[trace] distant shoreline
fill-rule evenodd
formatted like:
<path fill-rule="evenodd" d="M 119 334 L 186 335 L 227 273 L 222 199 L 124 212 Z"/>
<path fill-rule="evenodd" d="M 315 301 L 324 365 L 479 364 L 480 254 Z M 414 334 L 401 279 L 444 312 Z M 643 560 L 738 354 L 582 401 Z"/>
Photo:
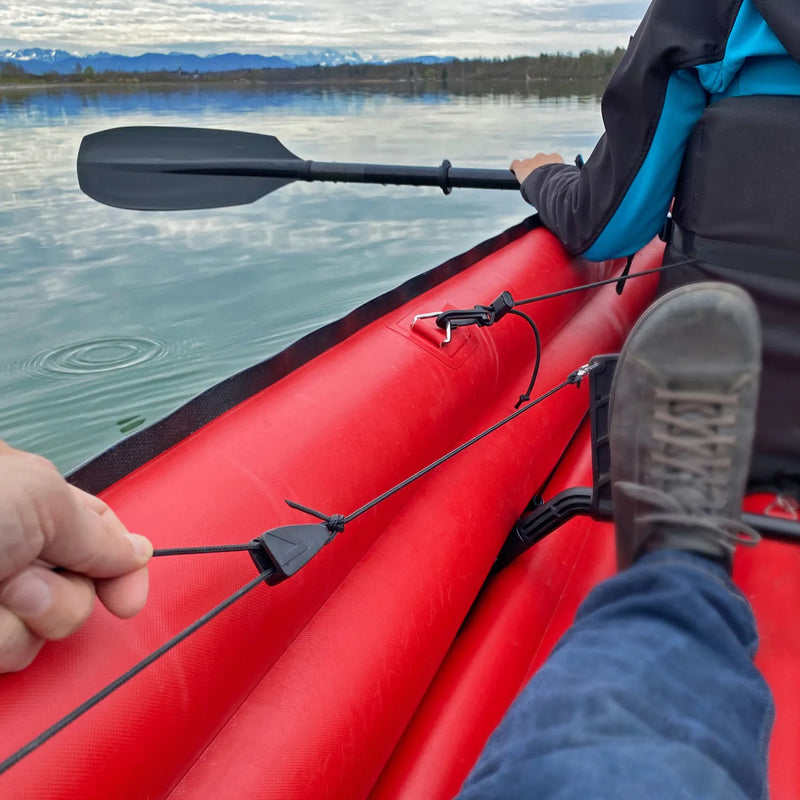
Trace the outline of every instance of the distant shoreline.
<path fill-rule="evenodd" d="M 68 74 L 48 73 L 34 76 L 17 65 L 5 61 L 0 68 L 0 92 L 33 89 L 71 89 L 82 87 L 141 89 L 150 87 L 223 86 L 230 88 L 288 89 L 293 87 L 318 89 L 399 88 L 414 90 L 463 91 L 468 87 L 492 90 L 494 86 L 532 87 L 546 85 L 555 82 L 597 84 L 605 85 L 625 52 L 619 48 L 614 51 L 584 52 L 577 56 L 543 55 L 536 57 L 465 61 L 457 60 L 434 64 L 407 63 L 349 65 L 262 69 L 245 69 L 214 73 L 153 71 L 147 72 L 95 72 L 91 67 Z"/>
<path fill-rule="evenodd" d="M 601 95 L 607 82 L 601 79 L 538 78 L 525 80 L 495 80 L 485 79 L 447 82 L 413 82 L 387 79 L 326 81 L 272 81 L 268 83 L 236 80 L 207 82 L 185 82 L 163 81 L 126 82 L 97 80 L 90 83 L 43 82 L 0 83 L 0 95 L 41 93 L 48 92 L 70 92 L 89 93 L 93 92 L 126 93 L 202 91 L 259 91 L 263 93 L 300 91 L 379 92 L 410 94 L 432 93 L 467 94 L 533 94 L 541 96 L 562 96 L 576 94 L 588 94 Z"/>

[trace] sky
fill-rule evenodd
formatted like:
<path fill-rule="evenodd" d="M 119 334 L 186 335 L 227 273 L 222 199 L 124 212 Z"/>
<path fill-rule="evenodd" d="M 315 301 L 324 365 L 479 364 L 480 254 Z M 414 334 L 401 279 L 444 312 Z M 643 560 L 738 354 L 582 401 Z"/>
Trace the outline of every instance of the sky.
<path fill-rule="evenodd" d="M 27 47 L 57 48 L 82 54 L 104 51 L 128 55 L 155 52 L 181 51 L 204 55 L 231 51 L 267 55 L 316 51 L 328 48 L 385 58 L 399 58 L 426 54 L 461 57 L 499 57 L 613 48 L 626 45 L 648 5 L 647 0 L 462 0 L 166 0 L 3 0 L 0 10 L 0 50 Z"/>

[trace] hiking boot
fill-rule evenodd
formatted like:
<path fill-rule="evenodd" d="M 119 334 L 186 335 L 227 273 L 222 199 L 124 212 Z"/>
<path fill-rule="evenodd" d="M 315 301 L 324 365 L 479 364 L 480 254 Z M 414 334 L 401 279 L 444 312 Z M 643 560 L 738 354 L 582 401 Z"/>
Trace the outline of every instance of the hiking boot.
<path fill-rule="evenodd" d="M 761 366 L 761 341 L 759 320 L 753 300 L 737 286 L 719 283 L 697 283 L 675 289 L 648 308 L 630 332 L 616 367 L 610 402 L 610 445 L 612 490 L 619 568 L 625 568 L 644 553 L 663 548 L 687 550 L 721 561 L 729 570 L 736 543 L 755 544 L 761 537 L 740 519 L 751 454 Z"/>

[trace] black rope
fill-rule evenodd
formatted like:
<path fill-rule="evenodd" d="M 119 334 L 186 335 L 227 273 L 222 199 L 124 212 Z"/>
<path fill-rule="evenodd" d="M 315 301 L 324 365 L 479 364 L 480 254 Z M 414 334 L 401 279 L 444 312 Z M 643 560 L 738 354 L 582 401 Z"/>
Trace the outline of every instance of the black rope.
<path fill-rule="evenodd" d="M 260 546 L 258 542 L 250 542 L 245 544 L 200 546 L 168 548 L 162 548 L 154 549 L 151 557 L 203 554 L 233 552 L 259 550 Z M 66 567 L 57 566 L 52 568 L 52 572 L 57 573 L 64 573 L 69 571 Z"/>
<path fill-rule="evenodd" d="M 341 514 L 328 515 L 303 505 L 287 499 L 284 502 L 294 509 L 310 515 L 324 522 L 330 533 L 327 543 L 333 540 L 337 534 L 343 532 L 346 522 L 349 520 Z"/>
<path fill-rule="evenodd" d="M 529 304 L 575 293 L 612 284 L 617 284 L 620 280 L 621 276 L 616 277 L 577 286 L 522 300 L 515 300 L 515 306 Z M 696 263 L 697 258 L 692 258 L 681 261 L 675 262 L 655 268 L 627 275 L 625 280 L 629 281 L 633 279 L 666 271 L 673 268 Z"/>
<path fill-rule="evenodd" d="M 306 506 L 287 499 L 286 504 L 295 509 L 321 520 L 331 533 L 329 541 L 344 530 L 345 524 L 407 486 L 505 424 L 511 421 L 523 411 L 534 406 L 565 386 L 581 381 L 572 379 L 579 373 L 573 372 L 565 382 L 538 398 L 521 410 L 520 406 L 529 401 L 540 368 L 542 351 L 541 336 L 535 321 L 527 314 L 515 308 L 519 306 L 616 283 L 619 290 L 626 280 L 653 274 L 695 262 L 694 258 L 672 263 L 638 273 L 628 274 L 633 261 L 633 256 L 629 256 L 625 267 L 620 276 L 517 301 L 508 295 L 507 301 L 512 307 L 503 309 L 503 313 L 498 318 L 508 313 L 522 318 L 531 326 L 536 340 L 536 356 L 531 380 L 525 393 L 520 396 L 514 407 L 515 412 L 477 436 L 439 459 L 351 514 L 346 516 L 339 514 L 328 515 Z M 156 549 L 153 557 L 259 550 L 261 546 L 258 540 L 240 545 L 225 545 Z M 485 314 L 494 307 L 476 307 L 471 311 Z M 476 322 L 484 317 L 476 316 Z M 443 312 L 451 314 L 460 312 Z"/>
<path fill-rule="evenodd" d="M 526 320 L 531 327 L 535 336 L 536 346 L 536 355 L 532 377 L 525 393 L 520 396 L 514 407 L 516 410 L 523 404 L 529 401 L 539 370 L 541 361 L 542 347 L 540 333 L 534 320 L 529 315 L 511 308 L 508 313 L 512 314 Z"/>
<path fill-rule="evenodd" d="M 36 737 L 0 763 L 0 775 L 1 775 L 99 703 L 117 689 L 129 681 L 147 667 L 176 646 L 269 577 L 269 572 L 262 572 L 230 596 L 145 658 Z"/>
<path fill-rule="evenodd" d="M 308 514 L 327 523 L 331 518 L 330 516 L 323 513 L 289 500 L 285 500 L 285 503 L 292 508 Z"/>
<path fill-rule="evenodd" d="M 347 516 L 337 515 L 330 516 L 289 500 L 284 501 L 291 507 L 300 510 L 322 520 L 335 519 L 341 519 L 343 526 L 403 489 L 503 426 L 564 388 L 571 385 L 580 385 L 585 374 L 584 367 L 570 374 L 563 382 L 456 448 L 438 459 L 416 473 L 372 500 Z"/>
<path fill-rule="evenodd" d="M 516 310 L 516 307 L 612 284 L 620 286 L 619 282 L 658 273 L 677 267 L 695 263 L 697 259 L 691 258 L 632 274 L 628 274 L 634 257 L 629 257 L 625 268 L 620 276 L 577 286 L 518 301 L 508 298 L 514 307 L 504 313 L 511 313 L 526 319 L 533 328 L 536 339 L 537 353 L 532 380 L 526 393 L 521 395 L 515 406 L 515 412 L 475 437 L 385 492 L 349 515 L 328 515 L 287 499 L 287 505 L 322 520 L 328 526 L 332 536 L 341 531 L 346 524 L 390 497 L 488 435 L 553 394 L 569 385 L 575 384 L 580 385 L 583 375 L 581 370 L 574 371 L 564 382 L 520 409 L 520 405 L 528 401 L 539 370 L 541 355 L 541 341 L 538 329 L 531 317 Z M 464 312 L 454 311 L 441 314 L 453 315 Z M 336 520 L 336 531 L 331 529 L 332 521 Z M 472 311 L 482 311 L 487 307 L 477 307 Z"/>
<path fill-rule="evenodd" d="M 260 572 L 257 576 L 182 631 L 0 763 L 0 776 L 65 728 L 206 624 L 273 574 L 275 570 L 270 568 Z M 323 521 L 331 534 L 329 541 L 350 522 L 524 413 L 569 385 L 580 385 L 588 369 L 583 367 L 573 372 L 560 384 L 521 408 L 520 404 L 528 401 L 539 370 L 541 355 L 541 341 L 538 329 L 533 319 L 526 314 L 510 309 L 511 313 L 526 319 L 533 329 L 536 338 L 537 354 L 532 379 L 526 394 L 521 396 L 513 413 L 348 515 L 327 515 L 288 500 L 288 505 Z M 220 545 L 172 548 L 161 548 L 154 551 L 153 557 L 259 550 L 261 546 L 258 541 L 240 545 Z M 620 284 L 620 276 L 515 302 L 515 306 L 528 304 L 614 283 Z M 696 258 L 629 275 L 625 274 L 622 280 L 645 276 L 695 262 Z M 630 259 L 624 273 L 630 268 Z"/>
<path fill-rule="evenodd" d="M 201 554 L 215 553 L 234 552 L 258 550 L 260 546 L 257 542 L 249 542 L 245 544 L 218 545 L 168 548 L 160 548 L 153 551 L 152 557 Z"/>
<path fill-rule="evenodd" d="M 273 574 L 275 570 L 264 570 L 244 586 L 109 684 L 0 763 L 1 775 L 99 703 L 142 671 L 206 624 L 223 611 Z M 403 481 L 347 516 L 338 514 L 328 515 L 286 499 L 287 505 L 324 521 L 331 533 L 330 539 L 343 530 L 345 525 L 476 443 L 554 394 L 570 385 L 580 385 L 583 375 L 582 370 L 575 370 L 560 384 Z M 256 541 L 241 545 L 226 545 L 174 548 L 162 548 L 154 551 L 153 556 L 165 556 L 227 552 L 260 549 L 260 544 Z M 537 336 L 537 358 L 533 381 L 538 373 L 541 347 L 535 324 L 531 321 Z M 526 314 L 519 315 L 529 319 Z"/>
<path fill-rule="evenodd" d="M 101 690 L 0 763 L 1 775 L 84 714 L 207 623 L 274 573 L 274 568 L 263 571 L 244 586 Z M 284 501 L 291 507 L 324 521 L 330 532 L 329 542 L 338 533 L 344 530 L 345 525 L 428 473 L 567 386 L 580 384 L 584 374 L 583 368 L 573 372 L 561 383 L 536 399 L 448 453 L 347 516 L 338 514 L 328 515 L 289 500 Z M 159 549 L 154 551 L 153 556 L 165 556 L 248 550 L 258 550 L 261 546 L 258 540 L 244 545 L 225 545 Z M 534 380 L 538 371 L 541 350 L 538 333 L 534 324 L 537 337 L 537 357 Z"/>

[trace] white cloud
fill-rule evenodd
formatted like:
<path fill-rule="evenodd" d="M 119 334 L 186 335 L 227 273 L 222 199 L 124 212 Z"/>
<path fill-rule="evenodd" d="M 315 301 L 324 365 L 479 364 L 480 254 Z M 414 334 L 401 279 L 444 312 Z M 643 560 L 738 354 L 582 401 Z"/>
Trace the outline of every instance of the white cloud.
<path fill-rule="evenodd" d="M 361 0 L 140 0 L 133 5 L 129 0 L 8 0 L 0 10 L 0 45 L 59 47 L 72 51 L 93 52 L 100 50 L 133 55 L 146 51 L 184 50 L 202 54 L 229 51 L 275 54 L 331 47 L 390 57 L 426 54 L 497 57 L 559 51 L 573 51 L 625 45 L 647 7 L 647 0 L 444 0 Z"/>

